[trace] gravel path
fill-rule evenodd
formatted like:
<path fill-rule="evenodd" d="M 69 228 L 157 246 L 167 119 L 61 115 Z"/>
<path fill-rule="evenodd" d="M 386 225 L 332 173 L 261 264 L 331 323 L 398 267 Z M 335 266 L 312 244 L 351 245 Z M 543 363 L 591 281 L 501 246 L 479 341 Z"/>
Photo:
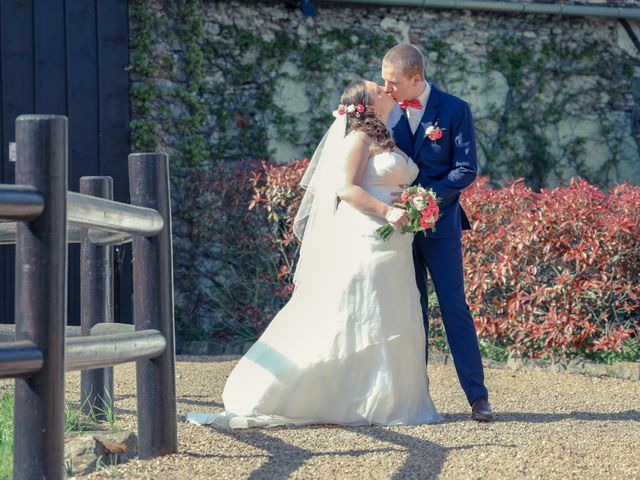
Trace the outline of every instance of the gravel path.
<path fill-rule="evenodd" d="M 325 426 L 261 429 L 228 432 L 189 424 L 182 419 L 187 411 L 218 411 L 222 409 L 221 394 L 225 380 L 238 357 L 181 357 L 177 364 L 177 380 L 179 424 L 179 453 L 147 461 L 136 460 L 96 472 L 84 478 L 95 479 L 119 478 L 136 479 L 232 479 L 253 478 L 339 479 L 440 478 L 463 479 L 523 478 L 575 478 L 640 479 L 640 382 L 609 378 L 595 378 L 571 374 L 556 374 L 542 371 L 526 372 L 486 369 L 487 383 L 499 421 L 489 424 L 479 424 L 469 420 L 469 411 L 452 365 L 430 366 L 431 389 L 434 401 L 446 420 L 444 424 L 408 427 L 357 427 Z M 135 369 L 133 365 L 116 366 L 115 399 L 120 426 L 135 430 Z M 79 395 L 79 373 L 68 374 L 67 400 L 76 400 Z"/>

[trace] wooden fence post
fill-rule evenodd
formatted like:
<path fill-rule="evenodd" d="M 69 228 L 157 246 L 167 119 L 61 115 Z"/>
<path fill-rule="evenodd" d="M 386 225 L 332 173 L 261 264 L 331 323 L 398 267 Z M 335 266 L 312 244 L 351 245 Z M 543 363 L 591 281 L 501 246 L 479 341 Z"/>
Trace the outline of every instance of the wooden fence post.
<path fill-rule="evenodd" d="M 42 194 L 45 206 L 42 214 L 30 223 L 19 222 L 17 226 L 15 311 L 16 339 L 32 341 L 43 353 L 43 367 L 35 376 L 15 379 L 15 400 L 14 479 L 62 479 L 64 454 L 64 349 L 67 306 L 67 240 L 66 236 L 67 166 L 67 117 L 48 115 L 21 115 L 16 120 L 16 183 L 32 185 Z"/>
<path fill-rule="evenodd" d="M 81 232 L 80 277 L 82 279 L 80 288 L 81 296 L 81 335 L 86 336 L 90 335 L 92 327 L 98 323 L 112 323 L 114 307 L 113 286 L 113 246 L 97 246 L 89 240 L 88 229 L 82 227 Z M 83 412 L 88 414 L 92 411 L 98 420 L 105 420 L 107 409 L 113 409 L 113 367 L 99 369 L 83 370 L 81 374 L 81 403 Z M 113 199 L 113 178 L 106 176 L 89 176 L 80 178 L 80 193 L 111 200 Z"/>
<path fill-rule="evenodd" d="M 144 459 L 177 452 L 176 388 L 175 383 L 175 344 L 174 337 L 171 215 L 168 162 L 168 155 L 160 153 L 129 154 L 130 195 L 132 204 L 157 209 L 163 217 L 164 227 L 158 235 L 150 237 L 136 235 L 133 240 L 134 314 L 136 330 L 155 329 L 160 331 L 166 338 L 166 348 L 163 354 L 153 359 L 137 361 L 138 437 L 139 457 Z"/>

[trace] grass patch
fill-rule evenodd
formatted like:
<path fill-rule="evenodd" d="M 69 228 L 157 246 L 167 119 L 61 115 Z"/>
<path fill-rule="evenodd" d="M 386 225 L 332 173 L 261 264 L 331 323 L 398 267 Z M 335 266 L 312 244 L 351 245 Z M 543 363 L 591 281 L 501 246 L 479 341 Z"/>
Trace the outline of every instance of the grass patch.
<path fill-rule="evenodd" d="M 13 473 L 13 445 L 14 423 L 14 395 L 12 390 L 0 393 L 0 480 L 11 480 Z M 101 423 L 96 420 L 96 413 L 100 413 L 101 418 L 109 425 L 111 431 L 115 432 L 120 430 L 115 412 L 111 406 L 111 402 L 102 402 L 104 407 L 94 407 L 97 412 L 92 409 L 86 414 L 82 412 L 82 406 L 77 407 L 65 402 L 64 410 L 65 418 L 64 433 L 68 434 L 72 432 L 82 432 L 94 429 Z M 69 469 L 69 465 L 65 465 L 65 470 Z"/>
<path fill-rule="evenodd" d="M 13 472 L 13 414 L 14 408 L 13 394 L 7 392 L 0 394 L 0 480 L 8 480 L 12 478 Z"/>
<path fill-rule="evenodd" d="M 99 401 L 102 405 L 102 407 L 96 405 L 90 409 L 89 415 L 93 420 L 95 422 L 104 422 L 108 424 L 112 432 L 117 432 L 121 430 L 117 423 L 117 416 L 113 407 L 113 403 L 109 395 L 109 392 L 105 391 L 106 396 L 106 400 L 99 396 L 98 397 Z"/>
<path fill-rule="evenodd" d="M 64 411 L 65 413 L 65 434 L 73 432 L 81 432 L 95 429 L 95 423 L 92 415 L 85 415 L 81 410 L 81 408 L 77 408 L 65 403 Z"/>

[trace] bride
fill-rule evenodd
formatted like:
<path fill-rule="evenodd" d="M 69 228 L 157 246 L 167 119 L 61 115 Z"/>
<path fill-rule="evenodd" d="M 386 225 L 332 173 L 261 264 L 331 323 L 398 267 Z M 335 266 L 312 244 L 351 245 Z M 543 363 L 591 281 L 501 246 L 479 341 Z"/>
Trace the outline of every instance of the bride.
<path fill-rule="evenodd" d="M 412 184 L 419 168 L 396 147 L 384 123 L 395 103 L 377 84 L 367 81 L 355 81 L 343 92 L 334 122 L 318 147 L 302 181 L 306 192 L 295 220 L 294 230 L 302 244 L 295 275 L 295 289 L 289 302 L 279 311 L 263 334 L 233 369 L 223 390 L 224 413 L 189 413 L 186 418 L 195 423 L 230 428 L 331 423 L 350 425 L 412 425 L 442 421 L 430 397 L 425 360 L 425 336 L 412 255 L 412 235 L 396 232 L 388 241 L 382 241 L 374 230 L 389 221 L 398 230 L 409 221 L 408 213 L 390 204 L 399 185 Z"/>

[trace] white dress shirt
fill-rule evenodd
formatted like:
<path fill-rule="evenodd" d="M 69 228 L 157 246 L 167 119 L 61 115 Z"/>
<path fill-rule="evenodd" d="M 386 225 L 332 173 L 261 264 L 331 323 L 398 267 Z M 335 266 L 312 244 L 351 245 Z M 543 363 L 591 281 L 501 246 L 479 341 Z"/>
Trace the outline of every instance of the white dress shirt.
<path fill-rule="evenodd" d="M 415 133 L 419 125 L 426 108 L 426 106 L 430 92 L 430 85 L 425 80 L 425 90 L 416 98 L 422 103 L 422 108 L 406 107 L 406 113 L 407 117 L 412 133 Z"/>

